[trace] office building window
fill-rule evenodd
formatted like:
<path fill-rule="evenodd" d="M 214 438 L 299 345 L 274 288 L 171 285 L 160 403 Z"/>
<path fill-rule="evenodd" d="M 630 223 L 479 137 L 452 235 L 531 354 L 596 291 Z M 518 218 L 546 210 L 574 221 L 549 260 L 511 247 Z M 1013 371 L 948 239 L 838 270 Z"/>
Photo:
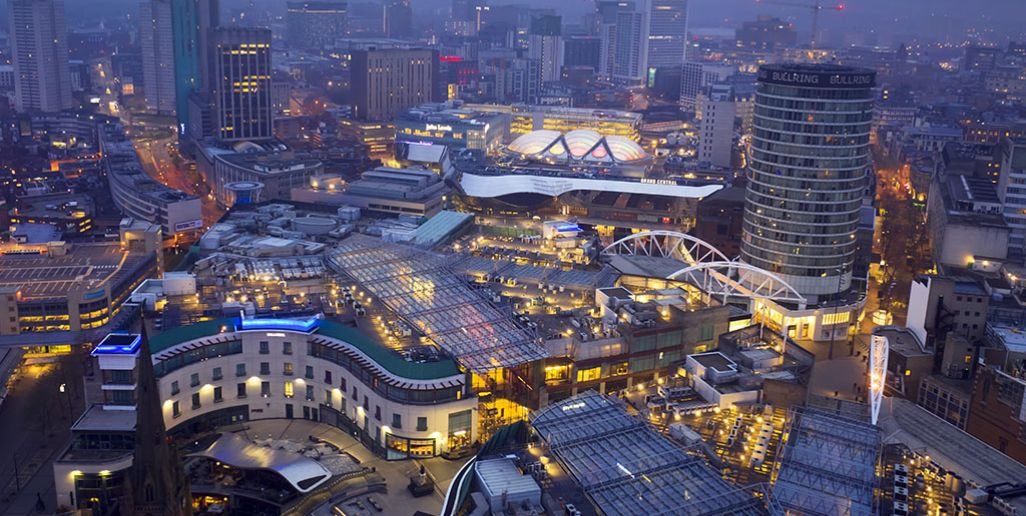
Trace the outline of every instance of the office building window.
<path fill-rule="evenodd" d="M 221 367 L 215 367 L 213 370 L 212 379 L 215 381 L 220 380 L 223 378 L 222 369 Z"/>
<path fill-rule="evenodd" d="M 292 348 L 292 343 L 290 342 L 283 342 L 283 354 L 287 355 L 291 355 L 293 353 Z"/>
<path fill-rule="evenodd" d="M 223 402 L 222 387 L 218 386 L 214 388 L 214 394 L 213 398 L 215 403 Z"/>
<path fill-rule="evenodd" d="M 332 383 L 332 375 L 331 371 L 327 370 L 325 370 L 324 375 L 324 381 L 326 384 L 331 385 Z"/>
<path fill-rule="evenodd" d="M 181 416 L 179 401 L 174 401 L 172 404 L 172 411 L 173 417 L 177 418 L 177 417 Z"/>
<path fill-rule="evenodd" d="M 306 400 L 310 401 L 314 401 L 315 399 L 314 390 L 314 386 L 312 385 L 307 385 L 306 388 Z"/>
<path fill-rule="evenodd" d="M 271 392 L 270 382 L 264 381 L 262 382 L 261 383 L 261 395 L 266 398 L 270 396 Z"/>
<path fill-rule="evenodd" d="M 197 409 L 201 407 L 200 398 L 200 394 L 198 393 L 194 393 L 191 398 L 192 404 L 192 409 Z"/>
<path fill-rule="evenodd" d="M 283 363 L 283 374 L 288 376 L 292 376 L 293 374 L 293 364 L 288 362 L 284 362 L 286 363 Z"/>
<path fill-rule="evenodd" d="M 240 364 L 236 364 L 236 373 L 235 373 L 237 377 L 244 377 L 246 374 L 246 364 L 242 363 Z"/>
<path fill-rule="evenodd" d="M 284 384 L 284 396 L 287 398 L 294 398 L 294 385 L 292 381 L 285 381 Z"/>
<path fill-rule="evenodd" d="M 200 385 L 200 381 L 199 374 L 197 373 L 192 373 L 190 376 L 190 386 L 195 387 L 199 385 Z"/>
<path fill-rule="evenodd" d="M 314 370 L 312 366 L 305 366 L 305 378 L 309 379 L 313 379 L 314 377 Z"/>
<path fill-rule="evenodd" d="M 419 431 L 427 431 L 428 429 L 427 417 L 418 417 L 417 420 L 417 425 L 416 430 Z"/>
<path fill-rule="evenodd" d="M 246 398 L 247 396 L 247 391 L 246 384 L 245 382 L 241 382 L 237 384 L 237 398 Z"/>
<path fill-rule="evenodd" d="M 180 392 L 179 383 L 178 381 L 173 381 L 171 384 L 171 394 L 174 395 L 178 394 Z"/>
<path fill-rule="evenodd" d="M 395 413 L 393 414 L 392 423 L 392 427 L 396 429 L 401 429 L 402 427 L 402 421 L 401 414 L 397 414 Z"/>
<path fill-rule="evenodd" d="M 269 354 L 269 342 L 267 341 L 260 341 L 259 344 L 259 354 Z"/>
<path fill-rule="evenodd" d="M 260 374 L 265 375 L 270 374 L 270 369 L 269 362 L 261 362 L 260 365 Z"/>

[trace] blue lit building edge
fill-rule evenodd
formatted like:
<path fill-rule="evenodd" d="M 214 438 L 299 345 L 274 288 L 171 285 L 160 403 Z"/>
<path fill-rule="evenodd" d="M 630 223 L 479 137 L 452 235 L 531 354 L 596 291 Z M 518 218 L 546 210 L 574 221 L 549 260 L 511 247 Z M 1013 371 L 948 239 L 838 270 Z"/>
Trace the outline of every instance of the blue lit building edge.
<path fill-rule="evenodd" d="M 320 327 L 321 319 L 316 317 L 308 319 L 284 319 L 262 318 L 250 319 L 252 318 L 241 318 L 237 324 L 237 330 L 242 331 L 285 331 L 307 333 L 312 333 Z"/>
<path fill-rule="evenodd" d="M 91 352 L 91 356 L 112 355 L 135 355 L 139 350 L 142 342 L 141 335 L 128 333 L 109 333 Z"/>

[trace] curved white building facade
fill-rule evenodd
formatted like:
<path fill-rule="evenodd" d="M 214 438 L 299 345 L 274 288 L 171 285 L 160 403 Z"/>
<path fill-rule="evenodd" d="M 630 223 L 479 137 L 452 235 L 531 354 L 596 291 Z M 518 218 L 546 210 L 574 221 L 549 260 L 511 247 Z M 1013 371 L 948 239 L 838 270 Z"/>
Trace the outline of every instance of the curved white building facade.
<path fill-rule="evenodd" d="M 600 179 L 581 177 L 522 174 L 490 175 L 463 172 L 460 177 L 460 185 L 466 195 L 483 198 L 492 198 L 521 193 L 532 193 L 556 197 L 572 191 L 590 191 L 641 194 L 700 199 L 722 189 L 722 185 L 689 186 L 679 185 L 672 181 L 646 180 L 635 181 L 623 179 Z"/>
<path fill-rule="evenodd" d="M 318 318 L 305 321 L 231 318 L 200 323 L 169 330 L 149 340 L 163 404 L 165 426 L 174 433 L 188 434 L 216 426 L 268 418 L 302 418 L 329 423 L 360 434 L 365 444 L 390 458 L 428 457 L 475 442 L 477 435 L 477 398 L 470 395 L 465 376 L 451 359 L 422 363 L 410 362 L 352 328 Z"/>

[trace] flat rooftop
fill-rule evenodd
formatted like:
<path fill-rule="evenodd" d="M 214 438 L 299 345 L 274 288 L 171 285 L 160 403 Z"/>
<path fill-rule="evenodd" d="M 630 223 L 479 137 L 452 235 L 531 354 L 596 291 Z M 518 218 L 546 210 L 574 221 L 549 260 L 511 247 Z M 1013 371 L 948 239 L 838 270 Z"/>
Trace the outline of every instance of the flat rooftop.
<path fill-rule="evenodd" d="M 1014 484 L 1026 479 L 1026 467 L 971 435 L 944 421 L 911 401 L 900 398 L 889 397 L 884 399 L 880 414 L 879 425 L 886 437 L 886 443 L 902 443 L 914 450 L 924 450 L 932 461 L 964 478 L 985 486 L 1006 482 Z M 1021 513 L 1026 510 L 1026 499 L 1019 497 L 1011 500 Z"/>
<path fill-rule="evenodd" d="M 72 426 L 72 432 L 81 431 L 81 432 L 96 431 L 113 431 L 134 432 L 137 420 L 137 414 L 135 410 L 104 410 L 102 405 L 94 404 L 89 407 Z"/>
<path fill-rule="evenodd" d="M 989 325 L 989 332 L 999 338 L 1004 346 L 1010 351 L 1018 353 L 1026 353 L 1026 330 L 1016 327 L 1001 326 Z"/>
<path fill-rule="evenodd" d="M 449 377 L 461 374 L 453 359 L 445 358 L 429 362 L 414 362 L 406 360 L 403 356 L 375 341 L 359 330 L 333 321 L 319 320 L 314 328 L 309 331 L 293 328 L 294 331 L 301 331 L 315 335 L 322 335 L 349 343 L 384 369 L 400 377 L 414 379 L 425 380 Z M 235 330 L 240 322 L 238 318 L 222 318 L 177 327 L 151 337 L 149 341 L 150 351 L 155 355 L 180 344 L 197 339 L 217 335 L 224 329 L 231 331 Z M 281 324 L 286 324 L 291 320 L 283 319 Z"/>
<path fill-rule="evenodd" d="M 121 249 L 119 244 L 72 244 L 66 256 L 8 254 L 0 256 L 0 287 L 14 287 L 20 291 L 22 299 L 44 298 L 63 298 L 72 288 L 81 288 L 86 290 L 98 288 L 124 270 L 129 269 L 147 259 L 143 255 L 129 253 Z"/>
<path fill-rule="evenodd" d="M 690 355 L 691 358 L 695 359 L 698 363 L 707 368 L 722 372 L 727 372 L 735 370 L 736 366 L 735 363 L 719 352 L 708 352 L 710 353 L 705 353 Z"/>
<path fill-rule="evenodd" d="M 916 335 L 906 328 L 900 327 L 878 327 L 873 330 L 873 334 L 888 338 L 888 345 L 890 350 L 903 356 L 913 356 L 934 355 L 931 351 L 925 350 Z"/>

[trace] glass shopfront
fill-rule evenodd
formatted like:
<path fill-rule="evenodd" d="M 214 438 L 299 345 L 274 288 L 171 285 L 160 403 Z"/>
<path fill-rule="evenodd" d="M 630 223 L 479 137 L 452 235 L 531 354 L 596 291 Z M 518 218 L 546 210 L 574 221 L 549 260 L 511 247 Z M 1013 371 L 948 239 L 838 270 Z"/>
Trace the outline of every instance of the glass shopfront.
<path fill-rule="evenodd" d="M 386 458 L 389 460 L 400 460 L 410 458 L 424 458 L 436 456 L 436 444 L 434 439 L 412 439 L 388 433 L 386 435 Z"/>

